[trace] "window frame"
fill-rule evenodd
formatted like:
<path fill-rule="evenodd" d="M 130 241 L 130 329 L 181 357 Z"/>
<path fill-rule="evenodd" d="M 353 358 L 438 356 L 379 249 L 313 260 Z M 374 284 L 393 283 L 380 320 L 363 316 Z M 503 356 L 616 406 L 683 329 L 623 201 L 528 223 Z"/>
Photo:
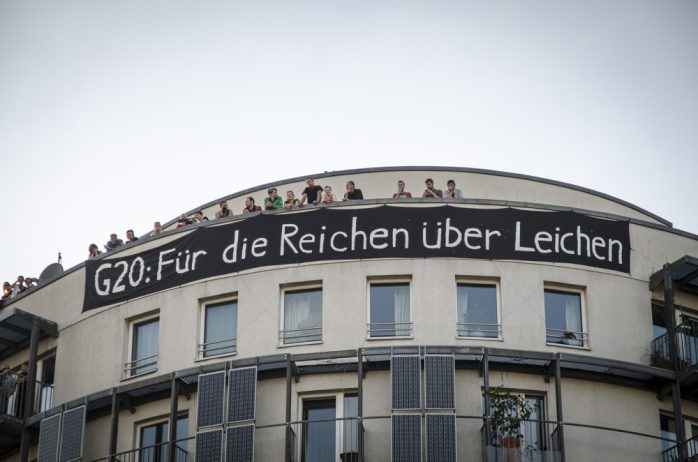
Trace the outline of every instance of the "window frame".
<path fill-rule="evenodd" d="M 534 434 L 526 430 L 531 427 L 537 427 L 538 442 L 542 447 L 533 449 L 541 451 L 548 451 L 552 449 L 552 436 L 547 431 L 546 422 L 548 422 L 548 396 L 546 392 L 542 391 L 520 390 L 505 388 L 503 389 L 515 396 L 520 396 L 527 400 L 538 400 L 542 405 L 542 409 L 539 408 L 537 418 L 533 412 L 529 419 L 528 426 L 526 422 L 522 422 L 520 432 L 523 439 L 522 443 L 528 441 L 533 441 L 529 438 Z M 483 388 L 482 403 L 482 407 L 484 412 L 484 390 Z M 545 422 L 530 422 L 530 420 L 540 420 Z"/>
<path fill-rule="evenodd" d="M 161 433 L 163 441 L 154 444 L 158 445 L 162 445 L 169 442 L 169 425 L 171 425 L 169 415 L 165 416 L 160 416 L 141 421 L 135 423 L 134 428 L 135 432 L 134 439 L 134 450 L 140 450 L 143 448 L 142 433 L 143 429 L 154 426 L 158 426 L 168 423 L 168 430 L 167 434 Z M 188 411 L 185 411 L 178 414 L 176 418 L 178 424 L 183 417 L 187 419 L 186 435 L 189 435 L 190 416 Z M 166 458 L 167 454 L 157 449 L 154 453 L 162 460 L 167 460 Z M 143 459 L 143 455 L 139 452 L 139 460 Z M 186 440 L 182 442 L 188 446 L 189 440 Z M 176 443 L 174 444 L 181 449 L 180 444 Z"/>
<path fill-rule="evenodd" d="M 366 304 L 366 340 L 372 341 L 375 340 L 409 340 L 414 338 L 414 331 L 413 310 L 412 303 L 413 299 L 412 286 L 412 277 L 407 275 L 402 276 L 389 276 L 367 277 Z M 373 285 L 378 286 L 407 286 L 409 299 L 407 328 L 396 328 L 397 321 L 392 323 L 394 327 L 395 335 L 372 335 L 373 330 L 372 325 L 377 323 L 371 323 L 371 289 Z M 398 331 L 404 330 L 409 333 L 405 335 L 397 335 Z"/>
<path fill-rule="evenodd" d="M 237 293 L 233 293 L 225 296 L 212 297 L 199 300 L 199 326 L 197 340 L 196 361 L 201 361 L 228 356 L 234 356 L 238 354 L 238 335 L 239 331 L 238 327 L 239 313 L 239 298 Z M 207 314 L 207 309 L 217 305 L 230 304 L 235 302 L 235 327 L 234 338 L 209 343 L 220 343 L 233 341 L 233 352 L 226 352 L 215 354 L 208 356 L 204 355 L 209 351 L 205 348 L 207 343 L 205 343 Z M 213 350 L 231 348 L 226 346 L 224 347 L 213 348 Z"/>
<path fill-rule="evenodd" d="M 279 337 L 279 342 L 278 346 L 282 348 L 304 345 L 319 344 L 323 343 L 323 310 L 325 303 L 323 286 L 322 281 L 309 281 L 311 282 L 288 284 L 282 284 L 280 287 L 280 294 Z M 285 329 L 286 313 L 286 294 L 295 293 L 307 292 L 311 291 L 320 291 L 320 322 L 318 327 L 311 327 L 299 330 L 318 331 L 307 335 L 298 336 L 298 338 L 307 337 L 314 337 L 310 340 L 292 342 L 288 342 L 289 336 L 285 333 L 290 332 Z"/>
<path fill-rule="evenodd" d="M 124 380 L 157 372 L 159 359 L 160 331 L 160 310 L 126 320 L 127 321 L 128 337 L 128 341 L 125 361 L 123 361 L 122 374 L 122 379 Z M 151 357 L 142 358 L 137 360 L 133 359 L 135 343 L 136 328 L 141 325 L 148 324 L 155 320 L 158 322 L 158 340 L 157 344 L 158 348 L 157 354 Z M 154 358 L 153 369 L 135 373 L 134 370 L 148 366 L 150 364 L 134 367 L 133 363 L 140 360 Z"/>
<path fill-rule="evenodd" d="M 590 338 L 588 328 L 586 293 L 586 287 L 545 282 L 543 294 L 543 308 L 545 328 L 545 344 L 548 346 L 587 350 L 591 350 Z M 571 343 L 555 342 L 548 341 L 548 331 L 557 329 L 548 327 L 546 312 L 545 295 L 548 291 L 556 293 L 578 295 L 580 303 L 580 314 L 581 330 L 578 332 L 564 331 L 562 336 L 566 336 L 567 332 L 572 332 L 572 334 L 581 334 L 581 339 L 575 337 L 569 338 L 560 338 L 563 340 L 581 342 L 581 345 L 576 345 Z"/>
<path fill-rule="evenodd" d="M 456 278 L 456 339 L 465 340 L 503 341 L 503 328 L 502 317 L 501 294 L 501 287 L 500 280 L 496 278 L 457 277 Z M 462 330 L 460 320 L 459 322 L 460 314 L 458 300 L 458 288 L 461 286 L 494 286 L 495 290 L 496 316 L 496 322 L 495 327 L 497 331 L 497 337 L 475 336 L 465 336 L 460 334 Z"/>
<path fill-rule="evenodd" d="M 304 461 L 306 456 L 306 446 L 307 442 L 305 429 L 307 424 L 306 421 L 306 403 L 319 402 L 326 402 L 330 400 L 334 400 L 335 418 L 335 440 L 334 444 L 336 459 L 339 460 L 343 450 L 347 434 L 346 428 L 349 421 L 346 416 L 347 412 L 345 405 L 346 398 L 350 396 L 356 397 L 358 406 L 358 390 L 347 389 L 349 390 L 321 392 L 314 392 L 298 395 L 299 403 L 297 410 L 298 414 L 298 421 L 303 423 L 301 424 L 300 439 L 301 444 L 298 445 L 297 452 L 298 460 Z M 357 452 L 359 435 L 358 424 L 358 415 L 354 417 L 357 426 L 356 435 Z"/>

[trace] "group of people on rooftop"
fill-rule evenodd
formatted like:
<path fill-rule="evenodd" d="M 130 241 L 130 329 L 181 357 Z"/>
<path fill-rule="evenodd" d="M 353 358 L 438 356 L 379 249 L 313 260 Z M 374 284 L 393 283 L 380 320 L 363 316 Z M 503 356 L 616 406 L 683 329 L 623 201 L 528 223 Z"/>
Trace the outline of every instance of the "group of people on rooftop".
<path fill-rule="evenodd" d="M 36 278 L 26 277 L 19 275 L 14 283 L 11 284 L 8 280 L 3 283 L 2 297 L 1 300 L 13 298 L 24 291 L 33 287 L 36 285 Z"/>
<path fill-rule="evenodd" d="M 330 185 L 322 186 L 316 185 L 312 176 L 305 179 L 306 187 L 302 192 L 300 198 L 296 198 L 295 193 L 291 190 L 286 191 L 285 200 L 280 196 L 276 187 L 272 187 L 267 190 L 268 195 L 263 202 L 263 206 L 257 205 L 254 197 L 250 196 L 245 198 L 245 205 L 241 212 L 243 214 L 286 208 L 291 208 L 338 202 L 337 198 Z M 423 198 L 463 198 L 462 190 L 456 188 L 455 180 L 447 180 L 447 190 L 436 189 L 433 179 L 427 178 L 425 182 L 425 189 L 421 196 Z M 126 241 L 119 239 L 117 233 L 112 233 L 109 240 L 104 246 L 105 252 L 112 251 L 124 245 L 138 240 L 133 230 L 126 230 Z M 192 217 L 188 217 L 186 213 L 179 216 L 176 227 L 179 228 L 192 224 L 204 222 L 209 220 L 202 210 L 197 210 Z M 356 188 L 355 181 L 349 180 L 345 186 L 346 190 L 341 201 L 354 200 L 364 200 L 363 190 Z M 398 180 L 396 192 L 391 196 L 396 199 L 414 198 L 411 193 L 405 190 L 406 183 L 402 180 Z M 226 200 L 219 202 L 219 209 L 215 215 L 215 219 L 227 218 L 234 215 Z M 91 243 L 88 249 L 88 258 L 96 257 L 102 253 L 96 243 Z M 156 221 L 149 236 L 159 235 L 162 231 L 162 226 L 160 222 Z M 6 298 L 3 292 L 3 299 Z M 6 281 L 5 285 L 10 285 Z"/>

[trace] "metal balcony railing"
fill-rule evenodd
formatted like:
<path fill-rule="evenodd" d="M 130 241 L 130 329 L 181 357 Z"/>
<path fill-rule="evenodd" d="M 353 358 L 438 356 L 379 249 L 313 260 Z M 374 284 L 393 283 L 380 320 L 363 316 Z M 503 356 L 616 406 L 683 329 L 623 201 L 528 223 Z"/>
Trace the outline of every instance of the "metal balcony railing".
<path fill-rule="evenodd" d="M 550 344 L 558 344 L 581 347 L 588 347 L 589 343 L 588 337 L 588 333 L 579 331 L 573 331 L 561 329 L 546 328 L 546 342 Z"/>
<path fill-rule="evenodd" d="M 235 353 L 237 352 L 237 338 L 230 338 L 228 339 L 204 343 L 198 345 L 198 353 L 200 358 L 204 358 Z"/>
<path fill-rule="evenodd" d="M 104 458 L 95 460 L 93 462 L 169 462 L 169 450 L 170 444 L 166 442 L 156 444 L 151 445 L 113 454 Z M 174 462 L 193 462 L 195 458 L 193 450 L 195 436 L 174 441 Z"/>
<path fill-rule="evenodd" d="M 291 329 L 280 330 L 279 337 L 281 344 L 290 344 L 310 342 L 317 342 L 322 341 L 322 327 L 311 327 L 313 328 Z"/>
<path fill-rule="evenodd" d="M 463 323 L 459 322 L 457 325 L 457 337 L 466 338 L 501 338 L 502 330 L 501 324 L 489 323 Z"/>
<path fill-rule="evenodd" d="M 380 338 L 403 337 L 409 337 L 412 335 L 413 327 L 413 322 L 385 322 L 383 323 L 371 323 L 367 324 L 367 334 L 369 338 Z"/>
<path fill-rule="evenodd" d="M 124 373 L 125 377 L 130 377 L 153 371 L 157 370 L 158 353 L 154 355 L 150 356 L 133 360 L 125 363 L 124 368 Z"/>
<path fill-rule="evenodd" d="M 691 319 L 679 324 L 676 328 L 676 347 L 679 365 L 679 369 L 683 370 L 698 365 L 698 320 Z M 669 343 L 669 334 L 666 333 L 652 340 L 651 348 L 650 365 L 671 369 L 673 367 L 671 361 Z"/>
<path fill-rule="evenodd" d="M 28 397 L 28 387 L 29 383 L 26 376 L 9 371 L 0 374 L 0 415 L 7 415 L 22 419 L 25 403 Z M 53 399 L 54 389 L 53 385 L 43 383 L 39 381 L 34 381 L 34 403 L 31 415 L 50 409 L 53 403 Z"/>
<path fill-rule="evenodd" d="M 520 437 L 501 435 L 491 423 L 482 424 L 481 431 L 483 462 L 556 462 L 561 460 L 561 455 L 558 449 L 557 438 L 558 424 L 541 420 L 530 419 L 521 422 Z M 489 442 L 487 438 L 486 425 L 489 425 Z"/>

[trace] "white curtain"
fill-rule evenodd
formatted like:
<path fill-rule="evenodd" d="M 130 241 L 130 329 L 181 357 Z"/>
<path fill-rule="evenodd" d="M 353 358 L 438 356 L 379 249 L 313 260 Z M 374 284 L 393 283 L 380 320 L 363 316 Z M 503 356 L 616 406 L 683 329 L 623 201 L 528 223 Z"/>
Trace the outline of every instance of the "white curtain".
<path fill-rule="evenodd" d="M 409 323 L 410 319 L 409 292 L 409 286 L 405 287 L 397 287 L 394 293 L 394 317 L 396 325 L 396 330 L 395 331 L 397 336 L 407 336 L 411 333 L 408 324 L 398 324 L 401 323 Z"/>
<path fill-rule="evenodd" d="M 463 323 L 468 323 L 468 292 L 467 288 L 463 287 L 458 287 L 458 297 L 457 304 L 459 320 L 458 322 Z M 463 336 L 470 336 L 474 333 L 471 331 L 469 326 L 462 325 L 458 327 L 458 335 Z"/>
<path fill-rule="evenodd" d="M 285 309 L 284 316 L 284 330 L 288 331 L 300 329 L 302 324 L 310 318 L 310 313 L 311 297 L 310 293 L 293 293 L 291 294 L 286 294 L 284 305 Z M 291 335 L 296 335 L 299 333 L 291 333 Z"/>
<path fill-rule="evenodd" d="M 572 345 L 583 346 L 583 339 L 581 335 L 581 308 L 579 298 L 575 297 L 568 297 L 565 304 L 565 315 L 566 331 L 574 332 L 576 338 L 565 339 L 565 342 Z"/>

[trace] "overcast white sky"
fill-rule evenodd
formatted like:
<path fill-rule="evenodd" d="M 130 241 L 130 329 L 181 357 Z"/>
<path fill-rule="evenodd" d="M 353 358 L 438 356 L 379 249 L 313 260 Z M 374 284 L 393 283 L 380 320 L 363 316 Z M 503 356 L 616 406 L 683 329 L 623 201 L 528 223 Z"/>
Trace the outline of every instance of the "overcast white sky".
<path fill-rule="evenodd" d="M 614 195 L 672 221 L 677 228 L 698 234 L 698 152 L 698 2 L 693 0 L 475 1 L 296 0 L 224 1 L 0 0 L 0 197 L 1 201 L 0 280 L 14 281 L 18 274 L 36 276 L 62 252 L 66 269 L 83 260 L 92 241 L 102 246 L 114 230 L 122 237 L 128 227 L 143 235 L 157 218 L 164 221 L 218 197 L 267 182 L 330 170 L 395 165 L 439 165 L 493 169 L 561 180 Z"/>

